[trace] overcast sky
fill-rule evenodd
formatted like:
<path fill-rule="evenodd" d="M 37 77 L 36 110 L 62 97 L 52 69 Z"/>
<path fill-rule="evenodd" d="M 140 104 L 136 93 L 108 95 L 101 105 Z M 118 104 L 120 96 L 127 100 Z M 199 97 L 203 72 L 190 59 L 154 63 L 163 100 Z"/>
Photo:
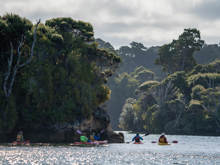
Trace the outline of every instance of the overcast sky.
<path fill-rule="evenodd" d="M 36 23 L 36 20 L 40 18 L 44 21 L 47 19 L 57 17 L 71 17 L 76 20 L 80 20 L 90 22 L 94 28 L 96 38 L 100 38 L 111 43 L 116 48 L 123 45 L 127 45 L 132 41 L 141 42 L 148 47 L 168 43 L 175 39 L 182 33 L 184 28 L 196 28 L 200 30 L 202 37 L 208 44 L 219 43 L 220 41 L 220 0 L 0 0 L 0 14 L 1 16 L 7 13 L 16 13 L 31 20 Z"/>

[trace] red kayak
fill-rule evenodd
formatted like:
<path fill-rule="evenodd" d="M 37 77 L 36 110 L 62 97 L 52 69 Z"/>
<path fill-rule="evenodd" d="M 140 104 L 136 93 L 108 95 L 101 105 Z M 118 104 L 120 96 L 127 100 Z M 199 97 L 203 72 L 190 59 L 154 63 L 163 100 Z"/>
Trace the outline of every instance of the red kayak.
<path fill-rule="evenodd" d="M 16 141 L 12 142 L 12 145 L 15 146 L 29 146 L 30 145 L 30 141 L 28 140 L 23 142 L 18 142 Z"/>
<path fill-rule="evenodd" d="M 98 141 L 86 142 L 75 142 L 74 141 L 73 146 L 93 146 L 106 144 L 109 142 L 106 140 L 102 141 Z"/>
<path fill-rule="evenodd" d="M 143 144 L 143 142 L 139 141 L 141 142 L 135 142 L 132 144 Z"/>

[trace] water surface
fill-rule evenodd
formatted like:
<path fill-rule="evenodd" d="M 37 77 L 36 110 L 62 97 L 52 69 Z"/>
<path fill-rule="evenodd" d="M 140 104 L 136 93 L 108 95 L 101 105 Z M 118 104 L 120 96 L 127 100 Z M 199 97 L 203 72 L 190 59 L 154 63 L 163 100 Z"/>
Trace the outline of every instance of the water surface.
<path fill-rule="evenodd" d="M 161 165 L 167 165 L 171 164 L 180 165 L 220 165 L 220 137 L 196 136 L 185 136 L 167 135 L 168 141 L 172 142 L 173 140 L 177 140 L 179 144 L 172 144 L 168 146 L 159 146 L 156 144 L 150 142 L 158 140 L 159 135 L 149 135 L 144 137 L 144 144 L 110 144 L 106 146 L 92 147 L 81 147 L 63 146 L 55 147 L 51 146 L 31 147 L 10 147 L 0 146 L 0 164 L 6 165 L 11 164 L 21 164 L 40 165 L 38 164 L 47 165 L 61 165 L 59 164 L 66 165 L 74 164 L 72 165 L 83 164 L 95 164 L 99 165 L 104 164 L 108 165 L 115 164 L 138 164 Z M 135 134 L 129 134 L 125 132 L 125 139 L 128 143 Z"/>

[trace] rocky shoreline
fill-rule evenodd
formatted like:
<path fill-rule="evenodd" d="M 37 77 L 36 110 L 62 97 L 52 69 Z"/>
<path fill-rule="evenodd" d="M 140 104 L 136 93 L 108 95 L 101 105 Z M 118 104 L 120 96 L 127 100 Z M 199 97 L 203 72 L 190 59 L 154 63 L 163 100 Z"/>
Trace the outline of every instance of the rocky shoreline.
<path fill-rule="evenodd" d="M 25 140 L 29 140 L 31 144 L 32 143 L 41 144 L 39 143 L 46 144 L 58 144 L 56 145 L 63 144 L 67 145 L 69 144 L 80 141 L 80 136 L 83 135 L 88 137 L 94 133 L 98 133 L 100 136 L 100 140 L 107 140 L 109 144 L 110 143 L 124 143 L 124 137 L 123 133 L 118 133 L 114 132 L 111 126 L 110 122 L 110 118 L 107 112 L 102 108 L 97 108 L 97 109 L 89 119 L 85 119 L 79 122 L 77 122 L 73 124 L 65 123 L 63 124 L 55 125 L 51 128 L 44 130 L 29 130 L 27 131 L 23 130 L 23 135 Z M 8 143 L 12 142 L 16 140 L 16 132 L 14 131 L 15 132 L 7 137 L 9 138 L 1 139 L 0 143 Z"/>

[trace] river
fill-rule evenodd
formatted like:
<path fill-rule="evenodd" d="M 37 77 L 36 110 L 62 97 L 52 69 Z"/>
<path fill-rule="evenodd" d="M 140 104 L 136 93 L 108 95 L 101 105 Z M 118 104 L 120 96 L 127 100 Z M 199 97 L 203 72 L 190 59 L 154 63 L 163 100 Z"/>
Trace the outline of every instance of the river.
<path fill-rule="evenodd" d="M 168 165 L 172 164 L 179 165 L 220 165 L 220 137 L 204 136 L 193 136 L 167 135 L 167 140 L 171 142 L 176 139 L 179 142 L 176 144 L 172 143 L 168 146 L 160 146 L 155 143 L 151 143 L 152 141 L 156 141 L 160 135 L 149 135 L 144 137 L 144 144 L 131 144 L 133 143 L 125 144 L 109 144 L 104 146 L 92 147 L 84 147 L 62 146 L 57 147 L 50 146 L 28 147 L 10 147 L 0 146 L 0 164 L 5 165 L 13 164 L 26 165 L 75 165 L 82 164 L 89 165 L 87 164 L 104 165 L 125 165 L 129 164 L 160 165 Z M 125 136 L 125 141 L 130 141 L 134 134 L 129 134 L 126 132 L 124 132 Z"/>

